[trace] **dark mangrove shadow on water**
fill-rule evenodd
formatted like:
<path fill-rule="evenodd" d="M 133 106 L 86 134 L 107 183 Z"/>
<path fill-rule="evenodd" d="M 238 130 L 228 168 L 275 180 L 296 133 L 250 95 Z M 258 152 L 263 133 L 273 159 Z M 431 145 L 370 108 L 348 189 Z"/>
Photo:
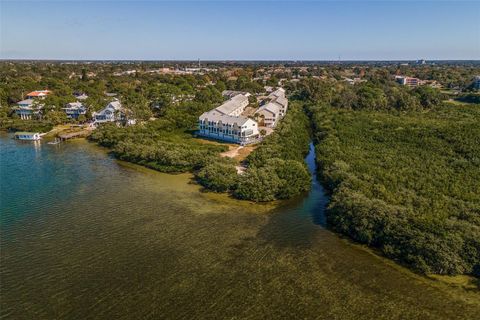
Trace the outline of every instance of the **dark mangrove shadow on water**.
<path fill-rule="evenodd" d="M 326 217 L 325 212 L 329 199 L 323 187 L 317 178 L 317 169 L 315 159 L 315 150 L 313 144 L 310 144 L 310 149 L 305 161 L 311 175 L 312 181 L 311 188 L 309 192 L 286 202 L 272 212 L 268 223 L 260 229 L 257 236 L 265 241 L 281 247 L 302 247 L 306 248 L 312 246 L 312 237 L 322 230 L 329 233 L 326 229 Z"/>
<path fill-rule="evenodd" d="M 267 224 L 261 227 L 257 235 L 258 238 L 277 247 L 285 247 L 310 248 L 313 242 L 312 240 L 314 235 L 318 235 L 319 230 L 327 232 L 326 227 L 325 209 L 329 199 L 323 194 L 318 193 L 321 189 L 317 189 L 312 186 L 312 190 L 308 193 L 296 198 L 290 200 L 286 202 L 270 212 L 270 216 Z"/>

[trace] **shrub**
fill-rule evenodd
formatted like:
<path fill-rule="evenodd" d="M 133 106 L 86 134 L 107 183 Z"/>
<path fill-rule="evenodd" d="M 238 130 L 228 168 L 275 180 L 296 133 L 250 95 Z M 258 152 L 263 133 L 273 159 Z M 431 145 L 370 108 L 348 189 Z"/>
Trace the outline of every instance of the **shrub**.
<path fill-rule="evenodd" d="M 233 163 L 226 161 L 215 161 L 215 162 L 208 164 L 199 170 L 196 174 L 197 181 L 206 188 L 213 191 L 218 192 L 227 192 L 236 188 L 238 177 L 237 171 Z"/>

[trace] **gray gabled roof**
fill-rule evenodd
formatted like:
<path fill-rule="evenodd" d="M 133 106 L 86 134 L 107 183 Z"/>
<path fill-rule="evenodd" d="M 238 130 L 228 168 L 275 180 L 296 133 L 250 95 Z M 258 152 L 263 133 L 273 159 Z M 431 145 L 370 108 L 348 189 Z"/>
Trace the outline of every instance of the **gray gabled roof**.
<path fill-rule="evenodd" d="M 108 106 L 107 104 L 107 108 L 109 106 L 112 106 L 115 110 L 119 110 L 122 109 L 122 106 L 119 100 L 115 100 L 111 102 L 110 102 Z"/>
<path fill-rule="evenodd" d="M 280 105 L 279 105 L 275 103 L 270 102 L 265 105 L 261 106 L 257 111 L 258 112 L 260 112 L 264 110 L 268 111 L 276 115 L 278 115 L 280 112 Z"/>
<path fill-rule="evenodd" d="M 122 111 L 122 106 L 119 100 L 113 100 L 104 108 L 98 111 L 93 114 L 98 115 L 104 114 L 109 108 L 110 110 L 112 109 L 116 111 Z"/>
<path fill-rule="evenodd" d="M 286 107 L 288 104 L 288 99 L 283 96 L 280 96 L 274 100 L 274 102 L 282 106 L 282 107 Z"/>
<path fill-rule="evenodd" d="M 74 96 L 77 98 L 75 99 L 82 100 L 86 100 L 88 97 L 88 95 L 87 95 L 83 93 L 83 94 L 78 95 Z"/>
<path fill-rule="evenodd" d="M 83 103 L 76 101 L 78 102 L 75 102 L 67 103 L 65 107 L 68 108 L 80 108 L 84 107 L 83 104 Z"/>
<path fill-rule="evenodd" d="M 274 91 L 275 92 L 270 93 L 268 97 L 274 99 L 280 97 L 285 97 L 285 90 L 282 88 L 280 88 Z"/>
<path fill-rule="evenodd" d="M 223 114 L 215 110 L 211 110 L 202 114 L 199 118 L 201 120 L 206 120 L 216 122 L 222 121 L 220 122 L 228 124 L 232 124 L 236 123 L 239 126 L 241 126 L 251 119 L 243 116 L 231 116 Z"/>
<path fill-rule="evenodd" d="M 34 100 L 32 99 L 27 99 L 17 102 L 17 105 L 32 105 Z"/>
<path fill-rule="evenodd" d="M 217 111 L 226 115 L 230 114 L 238 108 L 239 108 L 242 103 L 246 101 L 248 101 L 248 97 L 242 94 L 239 94 L 228 100 L 223 104 L 216 108 Z"/>

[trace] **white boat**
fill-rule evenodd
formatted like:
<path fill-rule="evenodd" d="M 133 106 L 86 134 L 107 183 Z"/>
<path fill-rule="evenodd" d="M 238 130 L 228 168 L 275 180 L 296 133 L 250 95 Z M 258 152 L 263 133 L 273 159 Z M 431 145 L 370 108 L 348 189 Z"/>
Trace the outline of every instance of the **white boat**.
<path fill-rule="evenodd" d="M 15 139 L 22 140 L 27 140 L 34 141 L 42 139 L 40 133 L 28 132 L 16 132 L 15 135 Z"/>
<path fill-rule="evenodd" d="M 57 138 L 54 139 L 56 140 L 48 142 L 47 144 L 54 145 L 59 144 L 61 141 Z"/>

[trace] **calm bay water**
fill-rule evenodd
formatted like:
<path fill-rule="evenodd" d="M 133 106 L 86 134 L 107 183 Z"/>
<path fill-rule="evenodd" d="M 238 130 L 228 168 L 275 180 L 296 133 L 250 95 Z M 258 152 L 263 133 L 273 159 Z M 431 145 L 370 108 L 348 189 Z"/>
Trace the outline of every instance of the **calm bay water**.
<path fill-rule="evenodd" d="M 144 318 L 187 319 L 477 319 L 480 312 L 480 295 L 474 288 L 470 291 L 425 279 L 340 238 L 322 227 L 324 220 L 322 209 L 326 202 L 320 185 L 315 181 L 310 194 L 286 203 L 259 205 L 233 200 L 224 195 L 204 193 L 191 180 L 191 175 L 166 175 L 114 160 L 104 150 L 84 141 L 73 141 L 58 145 L 15 141 L 5 134 L 0 136 L 0 200 L 1 278 L 0 317 L 7 319 L 140 319 Z M 308 161 L 313 166 L 313 154 Z"/>

